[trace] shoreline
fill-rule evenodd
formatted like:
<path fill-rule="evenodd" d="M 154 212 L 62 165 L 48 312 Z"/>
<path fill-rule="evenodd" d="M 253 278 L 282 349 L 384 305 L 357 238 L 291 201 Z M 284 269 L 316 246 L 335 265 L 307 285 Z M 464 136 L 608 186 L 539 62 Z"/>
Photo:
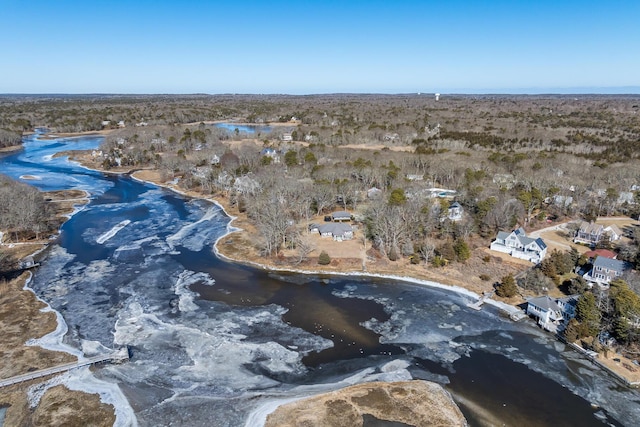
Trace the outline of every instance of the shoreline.
<path fill-rule="evenodd" d="M 247 266 L 265 271 L 319 276 L 372 278 L 393 280 L 433 289 L 437 289 L 472 299 L 467 305 L 484 301 L 479 305 L 485 304 L 492 307 L 505 316 L 511 321 L 515 323 L 530 317 L 518 305 L 522 303 L 522 299 L 515 303 L 510 303 L 491 298 L 486 298 L 470 289 L 459 284 L 447 283 L 432 279 L 368 271 L 339 271 L 324 269 L 306 269 L 273 265 L 246 259 L 239 259 L 229 255 L 220 250 L 220 241 L 236 233 L 240 233 L 245 230 L 232 224 L 241 218 L 231 214 L 223 202 L 213 197 L 182 190 L 172 185 L 141 178 L 134 174 L 138 171 L 120 172 L 120 174 L 128 174 L 134 180 L 166 189 L 180 195 L 209 202 L 218 206 L 229 219 L 227 226 L 227 232 L 218 238 L 212 245 L 212 250 L 217 257 L 226 261 Z M 634 388 L 638 387 L 638 382 L 626 376 L 622 370 L 617 371 L 601 362 L 598 357 L 592 357 L 585 353 L 579 351 L 575 346 L 569 345 L 573 350 L 584 355 L 590 361 L 624 386 Z M 549 335 L 561 342 L 558 336 Z"/>
<path fill-rule="evenodd" d="M 0 156 L 7 155 L 14 153 L 23 149 L 23 147 L 22 143 L 18 145 L 14 145 L 0 148 Z"/>
<path fill-rule="evenodd" d="M 36 295 L 29 285 L 33 276 L 29 271 L 17 278 L 2 285 L 0 296 L 0 323 L 3 329 L 3 344 L 0 348 L 0 352 L 5 360 L 13 360 L 12 364 L 2 365 L 2 377 L 7 378 L 36 369 L 42 369 L 70 362 L 78 357 L 78 351 L 70 352 L 58 346 L 60 332 L 67 329 L 66 324 L 59 313 L 52 309 L 50 305 Z M 100 426 L 113 425 L 116 420 L 116 410 L 113 400 L 104 399 L 94 390 L 79 390 L 76 383 L 84 383 L 89 372 L 88 368 L 49 376 L 11 385 L 0 389 L 0 401 L 7 405 L 4 421 L 5 425 L 33 425 L 35 420 L 48 420 L 43 424 L 54 425 L 65 425 L 82 420 L 83 424 Z"/>
<path fill-rule="evenodd" d="M 239 217 L 230 214 L 222 203 L 216 199 L 204 196 L 197 197 L 168 185 L 136 177 L 134 171 L 130 173 L 131 178 L 139 182 L 153 185 L 170 190 L 180 195 L 210 202 L 218 206 L 229 219 L 226 233 L 216 239 L 212 246 L 212 250 L 217 257 L 225 261 L 248 266 L 270 272 L 277 272 L 319 276 L 323 275 L 347 277 L 358 277 L 396 280 L 420 286 L 443 290 L 462 296 L 473 298 L 476 302 L 482 297 L 477 293 L 460 285 L 447 284 L 428 279 L 406 276 L 372 272 L 352 271 L 337 271 L 320 269 L 316 270 L 311 270 L 288 267 L 280 267 L 248 260 L 234 258 L 223 253 L 219 248 L 220 241 L 235 233 L 243 231 L 243 229 L 232 225 Z M 523 312 L 518 307 L 499 301 L 488 299 L 484 303 L 493 306 L 508 315 L 518 312 Z M 121 172 L 122 175 L 128 172 Z"/>

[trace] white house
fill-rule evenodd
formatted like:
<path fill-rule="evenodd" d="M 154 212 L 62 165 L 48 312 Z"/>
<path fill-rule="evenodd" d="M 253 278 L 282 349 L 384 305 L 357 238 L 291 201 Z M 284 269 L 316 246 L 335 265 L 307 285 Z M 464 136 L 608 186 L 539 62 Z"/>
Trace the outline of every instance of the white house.
<path fill-rule="evenodd" d="M 372 199 L 376 199 L 380 197 L 381 197 L 382 191 L 376 187 L 373 187 L 367 190 L 367 198 Z"/>
<path fill-rule="evenodd" d="M 543 296 L 529 299 L 527 302 L 527 314 L 535 318 L 539 326 L 548 331 L 556 333 L 564 327 L 569 320 L 575 316 L 575 308 L 579 297 L 575 295 L 567 297 L 554 299 L 548 296 Z"/>
<path fill-rule="evenodd" d="M 266 147 L 261 151 L 261 155 L 264 156 L 271 158 L 273 163 L 275 164 L 280 163 L 280 157 L 276 149 L 270 147 Z"/>
<path fill-rule="evenodd" d="M 463 208 L 457 201 L 450 204 L 448 210 L 447 214 L 447 218 L 451 221 L 456 222 L 462 220 L 463 216 Z"/>
<path fill-rule="evenodd" d="M 547 246 L 541 238 L 531 238 L 527 237 L 525 232 L 521 227 L 509 233 L 500 231 L 495 240 L 490 244 L 490 249 L 511 255 L 513 257 L 526 260 L 535 264 L 537 264 L 543 260 L 546 255 Z"/>

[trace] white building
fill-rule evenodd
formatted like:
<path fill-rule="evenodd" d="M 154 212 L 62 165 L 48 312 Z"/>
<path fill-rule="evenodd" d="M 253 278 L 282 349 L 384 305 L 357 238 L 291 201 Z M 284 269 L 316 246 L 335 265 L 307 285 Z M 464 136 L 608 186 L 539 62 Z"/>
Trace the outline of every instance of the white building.
<path fill-rule="evenodd" d="M 541 238 L 534 239 L 527 237 L 525 232 L 521 227 L 509 233 L 500 231 L 495 240 L 490 244 L 490 249 L 496 251 L 509 254 L 513 257 L 526 260 L 535 264 L 540 263 L 546 255 L 547 246 Z"/>

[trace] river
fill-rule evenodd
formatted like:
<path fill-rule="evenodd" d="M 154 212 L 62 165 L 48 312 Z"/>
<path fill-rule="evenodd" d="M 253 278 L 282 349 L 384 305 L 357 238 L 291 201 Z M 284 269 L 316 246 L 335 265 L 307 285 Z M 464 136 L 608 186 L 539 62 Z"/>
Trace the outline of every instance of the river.
<path fill-rule="evenodd" d="M 97 148 L 100 137 L 41 140 L 39 133 L 25 138 L 23 151 L 0 158 L 0 172 L 16 178 L 26 175 L 38 177 L 27 182 L 44 190 L 77 188 L 89 191 L 92 201 L 65 223 L 29 286 L 65 319 L 57 332 L 37 342 L 44 346 L 90 355 L 127 345 L 131 351 L 131 361 L 121 365 L 106 365 L 93 372 L 80 369 L 55 380 L 74 388 L 100 393 L 104 401 L 117 405 L 117 425 L 192 425 L 239 426 L 258 422 L 277 403 L 368 380 L 428 379 L 443 384 L 460 406 L 471 425 L 483 425 L 488 421 L 523 426 L 568 425 L 635 425 L 640 418 L 640 392 L 619 386 L 612 378 L 527 320 L 516 324 L 488 305 L 478 312 L 467 308 L 469 296 L 398 280 L 352 276 L 325 276 L 270 272 L 223 261 L 213 254 L 213 244 L 230 231 L 229 219 L 218 205 L 188 198 L 126 176 L 114 176 L 92 171 L 53 155 L 57 151 Z"/>

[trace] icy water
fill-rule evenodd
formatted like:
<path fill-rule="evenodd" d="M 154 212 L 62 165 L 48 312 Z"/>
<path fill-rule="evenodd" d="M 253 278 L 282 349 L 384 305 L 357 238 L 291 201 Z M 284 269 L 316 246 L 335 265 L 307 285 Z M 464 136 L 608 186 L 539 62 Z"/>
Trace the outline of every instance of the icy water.
<path fill-rule="evenodd" d="M 105 365 L 94 372 L 79 370 L 55 380 L 71 387 L 101 393 L 104 400 L 117 405 L 117 425 L 258 426 L 275 404 L 369 380 L 427 379 L 441 383 L 452 394 L 472 425 L 502 424 L 524 426 L 565 425 L 637 425 L 640 418 L 640 392 L 622 387 L 593 365 L 527 321 L 515 324 L 489 306 L 478 312 L 465 307 L 470 298 L 444 290 L 388 279 L 351 276 L 337 277 L 267 272 L 219 260 L 212 252 L 213 243 L 228 232 L 229 219 L 216 205 L 183 197 L 127 177 L 109 176 L 82 168 L 52 154 L 56 151 L 93 148 L 101 142 L 97 138 L 39 141 L 35 135 L 26 139 L 24 151 L 0 159 L 0 172 L 18 178 L 27 174 L 41 178 L 27 182 L 42 189 L 81 188 L 92 193 L 92 202 L 66 222 L 57 243 L 51 247 L 29 286 L 65 318 L 58 332 L 37 343 L 89 355 L 128 345 L 133 358 L 123 365 Z M 368 425 L 384 425 L 371 418 Z"/>

